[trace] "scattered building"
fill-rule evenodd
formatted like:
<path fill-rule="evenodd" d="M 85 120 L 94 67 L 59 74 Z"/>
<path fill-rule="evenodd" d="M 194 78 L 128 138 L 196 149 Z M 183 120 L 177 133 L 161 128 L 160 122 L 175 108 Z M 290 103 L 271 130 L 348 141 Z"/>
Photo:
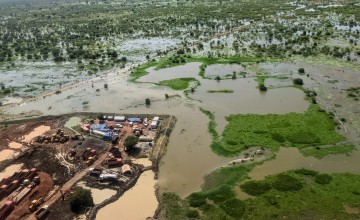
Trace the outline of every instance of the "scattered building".
<path fill-rule="evenodd" d="M 115 116 L 114 119 L 114 121 L 119 122 L 125 122 L 126 121 L 126 117 L 124 116 Z"/>

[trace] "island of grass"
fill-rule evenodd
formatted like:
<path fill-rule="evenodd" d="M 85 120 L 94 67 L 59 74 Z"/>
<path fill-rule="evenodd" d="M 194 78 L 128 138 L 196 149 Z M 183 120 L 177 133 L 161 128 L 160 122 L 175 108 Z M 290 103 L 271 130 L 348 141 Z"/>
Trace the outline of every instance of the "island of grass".
<path fill-rule="evenodd" d="M 166 86 L 172 88 L 170 89 L 179 90 L 184 90 L 188 88 L 191 82 L 196 82 L 200 83 L 194 78 L 176 78 L 178 79 L 164 80 L 159 82 L 158 85 Z"/>
<path fill-rule="evenodd" d="M 193 193 L 183 200 L 175 195 L 167 193 L 161 197 L 163 212 L 168 217 L 172 219 L 192 219 L 188 215 L 190 212 L 199 219 L 281 219 L 285 218 L 290 219 L 302 219 L 306 217 L 308 219 L 356 219 L 360 217 L 359 210 L 359 200 L 360 192 L 358 188 L 360 181 L 360 175 L 346 174 L 321 174 L 315 171 L 303 169 L 294 170 L 266 177 L 264 180 L 253 181 L 255 180 L 245 181 L 250 166 L 239 166 L 237 167 L 228 167 L 219 169 L 208 175 L 205 179 L 204 185 L 201 191 Z M 244 200 L 237 199 L 236 189 L 240 185 L 241 190 L 253 196 L 252 198 Z M 202 212 L 200 217 L 198 210 Z M 171 202 L 168 197 L 172 198 Z"/>
<path fill-rule="evenodd" d="M 206 92 L 211 93 L 233 93 L 234 91 L 233 90 L 225 89 L 223 90 L 209 90 Z"/>
<path fill-rule="evenodd" d="M 296 147 L 300 149 L 317 146 L 331 145 L 346 139 L 335 131 L 335 123 L 331 115 L 320 109 L 318 105 L 312 104 L 305 113 L 292 113 L 281 115 L 272 114 L 264 115 L 244 114 L 246 115 L 231 115 L 226 118 L 228 123 L 221 137 L 219 136 L 214 128 L 216 124 L 213 117 L 210 117 L 209 131 L 213 138 L 213 142 L 211 146 L 214 152 L 224 156 L 236 156 L 242 151 L 253 146 L 262 146 L 273 151 L 277 151 L 280 146 L 291 147 Z M 322 154 L 343 152 L 343 150 L 332 151 L 328 150 L 321 150 Z M 318 152 L 307 149 L 308 155 L 313 155 Z M 211 112 L 203 110 L 204 113 L 211 116 Z M 349 146 L 344 150 L 348 153 Z"/>

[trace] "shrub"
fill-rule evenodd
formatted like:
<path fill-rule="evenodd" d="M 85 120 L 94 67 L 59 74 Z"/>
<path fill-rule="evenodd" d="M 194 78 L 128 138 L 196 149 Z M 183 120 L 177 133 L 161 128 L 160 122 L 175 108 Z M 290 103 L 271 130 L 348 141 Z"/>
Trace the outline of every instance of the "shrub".
<path fill-rule="evenodd" d="M 232 199 L 226 200 L 226 201 L 220 204 L 220 208 L 221 208 L 230 216 L 236 219 L 237 219 L 241 218 L 244 214 L 246 209 L 246 204 L 242 201 L 238 199 L 234 198 Z"/>
<path fill-rule="evenodd" d="M 303 68 L 299 68 L 298 71 L 298 73 L 303 74 L 305 74 L 305 69 Z"/>
<path fill-rule="evenodd" d="M 265 193 L 271 189 L 272 188 L 270 184 L 268 182 L 262 181 L 248 181 L 241 185 L 240 186 L 241 190 L 251 195 L 256 196 L 261 195 Z"/>
<path fill-rule="evenodd" d="M 316 171 L 303 168 L 301 169 L 295 170 L 295 173 L 304 175 L 309 176 L 315 176 L 319 173 Z"/>
<path fill-rule="evenodd" d="M 267 87 L 265 85 L 262 84 L 259 86 L 259 90 L 262 91 L 267 91 Z"/>
<path fill-rule="evenodd" d="M 104 115 L 105 114 L 101 113 L 97 115 L 97 119 L 102 120 L 104 119 Z"/>
<path fill-rule="evenodd" d="M 330 183 L 332 181 L 332 177 L 328 174 L 320 174 L 316 176 L 315 177 L 315 182 L 319 184 L 325 185 Z"/>
<path fill-rule="evenodd" d="M 191 207 L 200 207 L 206 205 L 206 201 L 204 195 L 200 193 L 192 193 L 188 198 L 189 203 Z"/>
<path fill-rule="evenodd" d="M 281 143 L 285 141 L 285 138 L 280 134 L 276 133 L 272 133 L 271 136 L 272 139 L 276 141 Z"/>
<path fill-rule="evenodd" d="M 224 201 L 230 198 L 235 196 L 235 194 L 231 187 L 230 187 L 226 185 L 223 185 L 219 187 L 206 193 L 206 197 L 211 200 L 215 202 L 215 203 L 219 203 Z"/>
<path fill-rule="evenodd" d="M 128 150 L 132 150 L 130 149 L 134 148 L 138 141 L 138 137 L 134 136 L 129 136 L 125 139 L 124 144 L 127 149 Z"/>
<path fill-rule="evenodd" d="M 321 141 L 320 139 L 315 133 L 306 131 L 301 131 L 294 133 L 288 136 L 287 135 L 287 140 L 293 143 L 304 144 L 318 143 Z"/>
<path fill-rule="evenodd" d="M 150 105 L 151 103 L 150 99 L 148 98 L 146 98 L 145 103 L 146 105 Z"/>
<path fill-rule="evenodd" d="M 199 212 L 196 210 L 190 210 L 186 211 L 186 217 L 191 218 L 198 218 L 199 216 Z"/>
<path fill-rule="evenodd" d="M 94 205 L 92 195 L 90 190 L 82 188 L 83 187 L 76 187 L 73 194 L 70 198 L 69 201 L 71 208 L 72 212 L 76 213 L 80 213 L 84 211 L 86 208 Z"/>
<path fill-rule="evenodd" d="M 285 174 L 280 174 L 276 176 L 276 178 L 272 184 L 272 187 L 277 190 L 286 192 L 289 191 L 297 191 L 302 189 L 303 187 L 303 185 L 301 181 L 289 175 Z"/>
<path fill-rule="evenodd" d="M 297 78 L 293 80 L 294 85 L 303 85 L 304 84 L 302 79 L 301 78 Z"/>

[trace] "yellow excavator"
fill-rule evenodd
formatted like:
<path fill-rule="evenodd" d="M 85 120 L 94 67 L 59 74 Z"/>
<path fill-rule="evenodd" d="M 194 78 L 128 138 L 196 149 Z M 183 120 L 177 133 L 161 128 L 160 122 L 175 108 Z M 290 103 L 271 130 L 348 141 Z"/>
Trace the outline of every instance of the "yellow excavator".
<path fill-rule="evenodd" d="M 32 212 L 36 211 L 40 205 L 44 202 L 44 200 L 42 197 L 36 200 L 32 200 L 32 201 L 29 206 L 29 211 Z"/>

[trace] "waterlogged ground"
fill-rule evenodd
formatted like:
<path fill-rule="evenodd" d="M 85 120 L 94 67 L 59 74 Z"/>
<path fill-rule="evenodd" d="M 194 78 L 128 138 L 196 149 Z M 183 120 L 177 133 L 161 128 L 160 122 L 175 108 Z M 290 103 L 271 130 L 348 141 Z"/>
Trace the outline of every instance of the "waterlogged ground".
<path fill-rule="evenodd" d="M 210 79 L 204 79 L 197 75 L 201 63 L 190 63 L 180 66 L 158 70 L 149 69 L 150 74 L 139 79 L 142 83 L 128 83 L 128 76 L 129 72 L 125 69 L 113 71 L 105 77 L 100 77 L 83 82 L 68 90 L 64 90 L 59 94 L 54 94 L 24 102 L 18 105 L 6 107 L 6 113 L 18 114 L 36 109 L 44 114 L 58 114 L 83 111 L 102 112 L 169 114 L 176 116 L 178 120 L 170 138 L 167 153 L 161 161 L 159 177 L 157 183 L 160 188 L 160 192 L 174 192 L 182 197 L 200 189 L 203 182 L 203 176 L 224 165 L 235 158 L 226 158 L 215 155 L 210 149 L 211 137 L 208 132 L 208 117 L 199 111 L 200 107 L 214 112 L 218 125 L 217 129 L 221 133 L 226 124 L 224 117 L 230 114 L 248 113 L 265 114 L 272 113 L 283 114 L 291 112 L 305 112 L 309 105 L 302 90 L 291 87 L 287 87 L 283 83 L 291 84 L 293 77 L 303 77 L 306 87 L 312 88 L 320 85 L 314 77 L 322 78 L 318 71 L 312 71 L 311 66 L 308 62 L 296 63 L 259 64 L 252 69 L 258 68 L 275 76 L 287 75 L 288 79 L 283 79 L 269 78 L 264 82 L 271 88 L 265 93 L 258 92 L 255 72 L 249 72 L 245 79 L 239 76 L 236 80 L 229 79 L 217 81 Z M 320 160 L 310 157 L 303 157 L 299 151 L 290 148 L 281 148 L 277 159 L 256 167 L 249 175 L 255 179 L 280 172 L 289 168 L 310 167 L 323 172 L 352 172 L 357 173 L 356 160 L 360 159 L 360 154 L 355 151 L 348 157 L 344 155 L 334 155 Z M 190 93 L 188 98 L 180 91 L 176 91 L 169 88 L 152 84 L 164 80 L 176 79 L 180 77 L 193 77 L 200 81 L 200 85 L 196 89 L 194 93 Z M 297 69 L 301 67 L 305 67 L 307 73 L 312 73 L 310 77 L 303 75 L 298 76 Z M 211 90 L 233 89 L 233 93 L 207 93 Z M 242 66 L 232 65 L 231 69 L 226 69 L 227 75 L 234 71 L 241 71 Z M 147 107 L 144 102 L 146 97 L 151 99 L 151 105 Z M 357 71 L 353 71 L 346 82 L 351 82 L 353 76 Z M 165 99 L 165 94 L 178 95 L 169 99 Z M 321 73 L 328 74 L 328 69 L 318 69 Z M 105 215 L 105 209 L 97 215 Z M 103 88 L 105 83 L 109 85 L 108 89 Z M 150 210 L 145 216 L 152 216 Z M 118 205 L 108 209 L 115 210 Z M 75 118 L 72 123 L 78 123 Z M 219 65 L 214 69 L 220 69 Z"/>

